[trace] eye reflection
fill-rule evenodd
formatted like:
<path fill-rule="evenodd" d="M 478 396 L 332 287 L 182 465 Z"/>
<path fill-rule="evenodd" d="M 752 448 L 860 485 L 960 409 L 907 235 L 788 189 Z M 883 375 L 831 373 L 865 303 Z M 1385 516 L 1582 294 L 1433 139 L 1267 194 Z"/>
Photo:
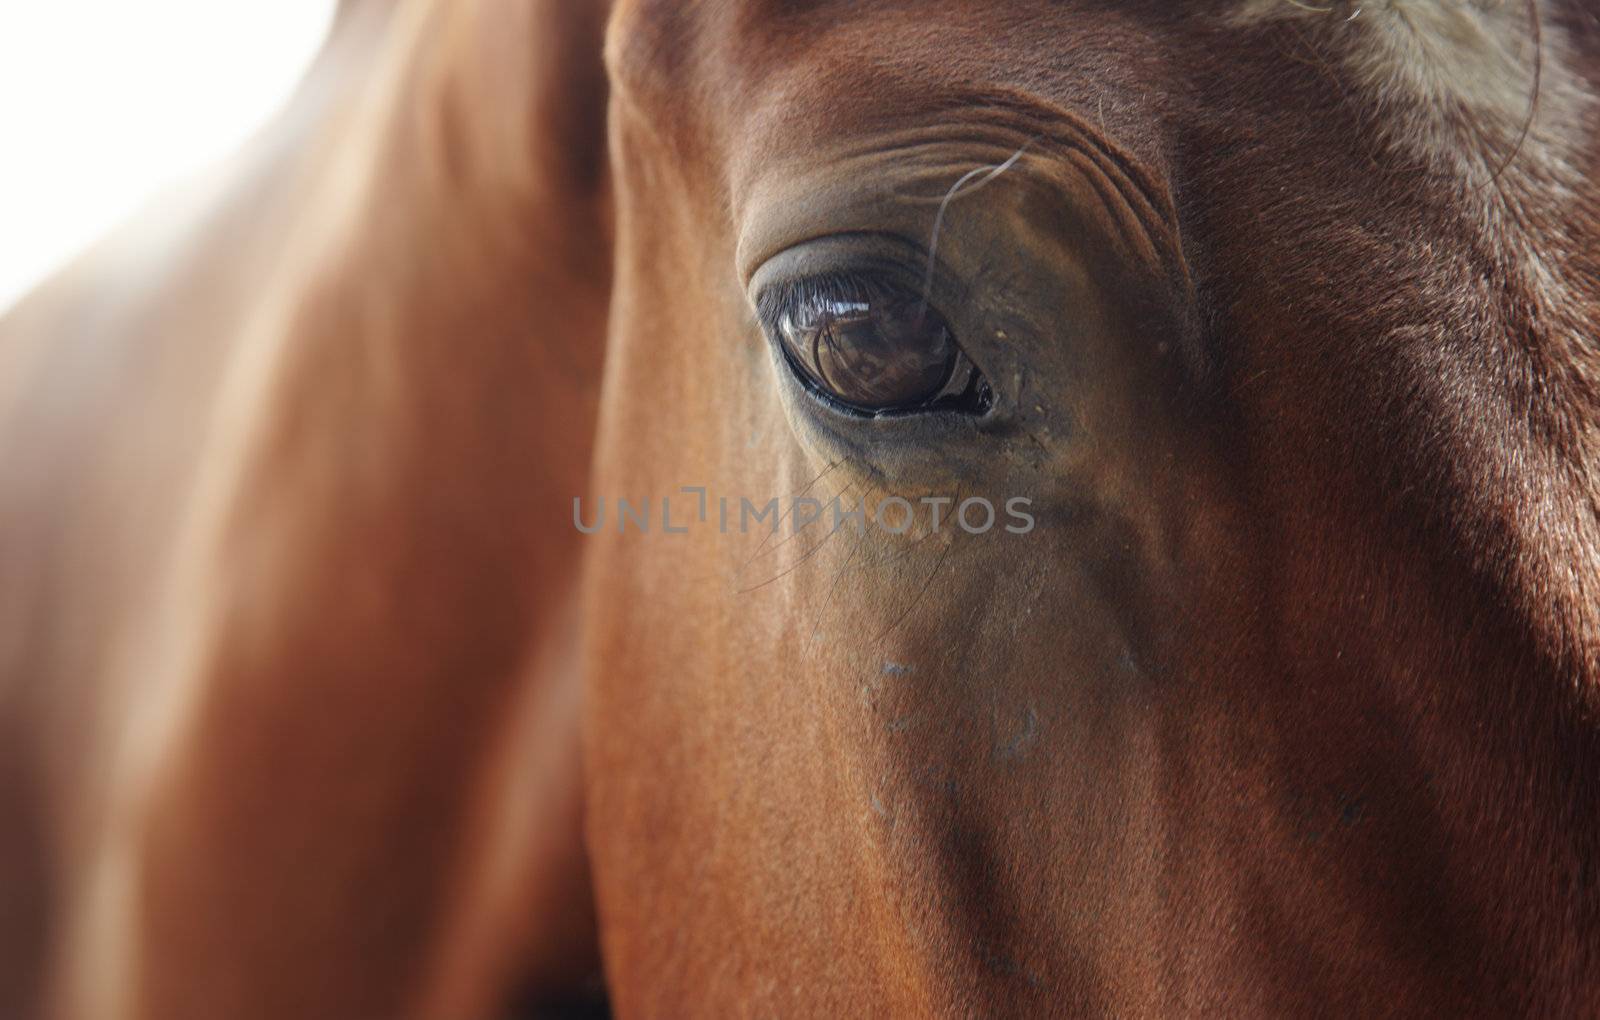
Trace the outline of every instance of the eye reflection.
<path fill-rule="evenodd" d="M 851 408 L 871 412 L 917 409 L 969 389 L 976 372 L 963 357 L 942 317 L 918 297 L 874 281 L 842 277 L 802 281 L 785 294 L 771 325 L 790 363 L 819 390 Z"/>

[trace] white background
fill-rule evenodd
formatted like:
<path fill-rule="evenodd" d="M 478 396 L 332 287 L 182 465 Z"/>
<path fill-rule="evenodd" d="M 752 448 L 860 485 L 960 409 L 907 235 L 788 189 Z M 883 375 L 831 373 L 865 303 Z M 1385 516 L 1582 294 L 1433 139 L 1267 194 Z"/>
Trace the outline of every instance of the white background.
<path fill-rule="evenodd" d="M 0 3 L 0 309 L 137 208 L 156 191 L 205 167 L 234 149 L 286 99 L 328 31 L 335 0 L 5 0 Z"/>

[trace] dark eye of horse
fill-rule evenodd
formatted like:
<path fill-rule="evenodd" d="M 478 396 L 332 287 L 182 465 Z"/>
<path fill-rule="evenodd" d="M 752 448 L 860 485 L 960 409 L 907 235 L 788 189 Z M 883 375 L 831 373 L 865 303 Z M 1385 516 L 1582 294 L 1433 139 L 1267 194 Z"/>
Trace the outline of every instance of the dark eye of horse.
<path fill-rule="evenodd" d="M 845 277 L 822 277 L 803 281 L 785 289 L 774 304 L 766 301 L 763 316 L 791 366 L 815 389 L 852 410 L 872 414 L 940 408 L 959 409 L 981 414 L 989 409 L 989 389 L 958 347 L 944 319 L 919 297 L 874 281 Z"/>

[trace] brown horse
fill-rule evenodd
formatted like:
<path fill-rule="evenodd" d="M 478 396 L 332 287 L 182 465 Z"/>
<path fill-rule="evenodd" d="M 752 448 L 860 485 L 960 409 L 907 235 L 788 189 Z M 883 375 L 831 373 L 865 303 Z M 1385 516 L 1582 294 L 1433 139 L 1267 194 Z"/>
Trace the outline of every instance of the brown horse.
<path fill-rule="evenodd" d="M 377 1 L 351 7 L 296 103 L 220 180 L 150 214 L 27 301 L 4 322 L 0 383 L 0 1013 L 55 1018 L 477 1017 L 583 993 L 599 958 L 619 1015 L 1595 1015 L 1600 993 L 1600 152 L 1600 18 L 1581 0 L 872 0 Z"/>

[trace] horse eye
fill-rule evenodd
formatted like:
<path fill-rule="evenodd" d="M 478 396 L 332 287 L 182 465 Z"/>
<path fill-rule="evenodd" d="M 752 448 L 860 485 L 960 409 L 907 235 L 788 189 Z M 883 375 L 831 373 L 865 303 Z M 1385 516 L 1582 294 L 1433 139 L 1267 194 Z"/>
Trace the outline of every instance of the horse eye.
<path fill-rule="evenodd" d="M 959 348 L 943 318 L 922 299 L 886 285 L 846 278 L 805 281 L 784 297 L 770 325 L 790 365 L 818 390 L 851 409 L 869 413 L 912 410 L 957 403 L 977 393 L 978 375 Z M 987 405 L 969 408 L 983 413 Z"/>

